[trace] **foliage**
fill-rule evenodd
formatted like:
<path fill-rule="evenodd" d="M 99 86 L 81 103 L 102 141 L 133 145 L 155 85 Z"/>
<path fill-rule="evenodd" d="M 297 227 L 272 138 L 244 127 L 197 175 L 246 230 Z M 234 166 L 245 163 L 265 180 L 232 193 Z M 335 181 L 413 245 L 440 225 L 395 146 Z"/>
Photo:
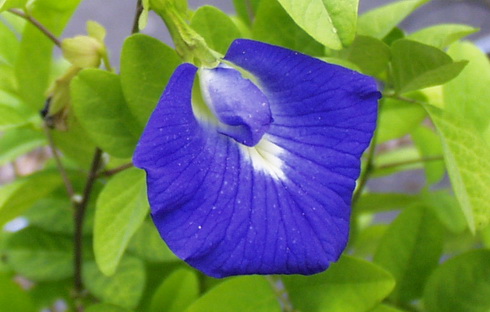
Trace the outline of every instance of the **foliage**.
<path fill-rule="evenodd" d="M 325 272 L 311 276 L 242 276 L 215 280 L 190 267 L 173 255 L 150 222 L 144 172 L 131 166 L 131 158 L 139 138 L 173 71 L 187 56 L 152 37 L 139 33 L 127 34 L 121 53 L 120 73 L 111 66 L 104 44 L 105 31 L 99 24 L 88 24 L 88 35 L 57 40 L 81 0 L 0 0 L 0 165 L 15 164 L 19 157 L 34 150 L 51 151 L 37 172 L 22 174 L 0 186 L 0 225 L 24 219 L 28 226 L 12 233 L 5 226 L 0 235 L 0 311 L 37 311 L 54 308 L 55 301 L 63 300 L 70 311 L 154 311 L 340 311 L 364 312 L 373 311 L 486 311 L 490 309 L 490 203 L 486 200 L 490 190 L 490 64 L 486 55 L 464 38 L 477 30 L 466 25 L 448 24 L 432 26 L 407 35 L 397 26 L 427 0 L 402 0 L 357 16 L 358 1 L 234 0 L 236 17 L 209 5 L 189 11 L 185 0 L 160 0 L 142 1 L 144 9 L 138 24 L 144 27 L 148 9 L 185 16 L 186 21 L 211 49 L 223 56 L 235 38 L 249 38 L 293 49 L 374 76 L 383 87 L 376 134 L 363 160 L 364 166 L 353 198 L 350 241 L 345 255 Z M 379 193 L 370 191 L 368 179 L 383 176 L 393 176 L 402 171 L 423 169 L 427 182 L 417 194 Z M 60 65 L 52 50 L 61 48 L 70 65 Z M 440 182 L 447 172 L 451 186 Z M 56 99 L 56 110 L 48 106 Z M 396 216 L 387 221 L 385 215 Z"/>

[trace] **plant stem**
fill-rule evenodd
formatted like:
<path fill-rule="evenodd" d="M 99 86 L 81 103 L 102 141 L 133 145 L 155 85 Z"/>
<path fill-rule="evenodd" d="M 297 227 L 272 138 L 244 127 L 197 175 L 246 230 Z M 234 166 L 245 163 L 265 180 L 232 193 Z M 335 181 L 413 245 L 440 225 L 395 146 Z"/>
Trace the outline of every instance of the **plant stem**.
<path fill-rule="evenodd" d="M 275 294 L 281 306 L 282 311 L 285 312 L 294 312 L 296 311 L 293 306 L 289 299 L 289 297 L 284 285 L 280 277 L 269 275 L 266 276 L 266 278 L 269 283 L 274 291 Z"/>
<path fill-rule="evenodd" d="M 9 9 L 8 11 L 11 13 L 21 17 L 27 20 L 28 21 L 37 28 L 50 39 L 53 43 L 59 47 L 61 47 L 61 41 L 43 25 L 36 19 L 25 12 L 15 9 Z"/>
<path fill-rule="evenodd" d="M 444 159 L 442 155 L 440 156 L 428 156 L 415 159 L 406 160 L 387 164 L 378 166 L 375 167 L 376 170 L 383 169 L 395 168 L 395 167 L 413 164 L 422 162 L 439 161 Z"/>
<path fill-rule="evenodd" d="M 141 1 L 142 0 L 138 0 L 136 6 L 136 12 L 134 17 L 132 29 L 131 33 L 134 34 L 139 32 L 139 18 L 141 14 L 143 11 L 143 7 Z"/>
<path fill-rule="evenodd" d="M 251 24 L 252 24 L 255 18 L 252 4 L 250 0 L 244 0 L 245 5 L 248 16 Z"/>
<path fill-rule="evenodd" d="M 426 105 L 431 105 L 431 104 L 418 100 L 411 98 L 406 97 L 393 93 L 389 93 L 382 95 L 385 97 L 391 98 L 409 103 L 415 104 Z"/>
<path fill-rule="evenodd" d="M 363 191 L 370 176 L 374 168 L 374 158 L 376 147 L 377 135 L 375 130 L 373 137 L 370 148 L 368 153 L 366 162 L 366 166 L 360 177 L 359 177 L 357 189 L 355 191 L 352 198 L 352 207 L 354 207 Z"/>
<path fill-rule="evenodd" d="M 123 165 L 122 165 L 113 169 L 101 171 L 98 175 L 98 177 L 102 176 L 106 176 L 109 177 L 127 169 L 131 168 L 134 166 L 133 163 L 128 163 Z"/>
<path fill-rule="evenodd" d="M 75 229 L 74 238 L 74 284 L 76 293 L 80 294 L 83 288 L 82 277 L 82 265 L 83 233 L 83 226 L 85 213 L 90 197 L 92 189 L 97 177 L 97 172 L 100 166 L 102 157 L 102 150 L 96 148 L 87 180 L 85 186 L 81 202 L 76 206 L 76 210 L 74 216 Z"/>
<path fill-rule="evenodd" d="M 75 194 L 74 188 L 69 178 L 66 170 L 64 167 L 55 145 L 53 137 L 50 129 L 45 125 L 45 129 L 46 135 L 48 140 L 49 148 L 55 160 L 58 171 L 59 171 L 63 181 L 66 190 L 71 202 L 75 202 L 76 199 Z"/>

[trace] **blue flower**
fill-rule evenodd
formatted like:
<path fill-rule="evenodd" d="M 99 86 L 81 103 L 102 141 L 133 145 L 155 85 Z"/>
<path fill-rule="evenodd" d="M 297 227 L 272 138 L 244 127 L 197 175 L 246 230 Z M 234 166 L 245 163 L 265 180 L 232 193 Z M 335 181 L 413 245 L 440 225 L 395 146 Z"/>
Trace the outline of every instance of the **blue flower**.
<path fill-rule="evenodd" d="M 348 239 L 351 198 L 360 170 L 360 157 L 369 144 L 376 124 L 378 92 L 374 78 L 283 48 L 255 41 L 241 39 L 233 42 L 220 66 L 212 69 L 199 69 L 201 93 L 194 84 L 197 68 L 190 64 L 182 64 L 176 70 L 149 121 L 136 149 L 134 160 L 136 166 L 146 170 L 151 215 L 162 237 L 175 254 L 192 266 L 213 277 L 247 274 L 313 274 L 325 270 L 332 261 L 336 261 L 345 247 Z"/>

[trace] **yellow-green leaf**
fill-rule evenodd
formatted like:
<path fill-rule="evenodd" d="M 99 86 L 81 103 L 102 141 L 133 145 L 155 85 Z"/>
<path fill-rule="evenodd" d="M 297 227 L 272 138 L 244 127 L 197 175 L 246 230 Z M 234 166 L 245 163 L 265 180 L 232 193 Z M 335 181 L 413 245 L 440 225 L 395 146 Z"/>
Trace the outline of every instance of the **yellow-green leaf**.
<path fill-rule="evenodd" d="M 146 198 L 146 192 L 145 175 L 144 171 L 135 168 L 131 168 L 118 174 L 111 179 L 104 188 L 97 199 L 94 228 L 94 250 L 96 262 L 103 273 L 110 276 L 114 274 L 124 252 L 131 238 L 142 223 L 148 212 L 149 205 Z"/>
<path fill-rule="evenodd" d="M 488 201 L 487 195 L 490 188 L 490 147 L 483 139 L 481 135 L 475 128 L 473 124 L 464 119 L 433 106 L 427 105 L 425 107 L 436 127 L 440 135 L 444 152 L 444 156 L 447 168 L 455 194 L 459 202 L 467 221 L 470 230 L 481 229 L 490 222 L 490 201 Z"/>

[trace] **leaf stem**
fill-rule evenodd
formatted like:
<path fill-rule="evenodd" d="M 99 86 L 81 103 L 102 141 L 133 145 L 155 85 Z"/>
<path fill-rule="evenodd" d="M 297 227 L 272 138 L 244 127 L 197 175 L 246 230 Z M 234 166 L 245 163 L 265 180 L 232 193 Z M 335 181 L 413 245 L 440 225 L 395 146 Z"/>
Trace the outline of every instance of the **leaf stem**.
<path fill-rule="evenodd" d="M 431 104 L 418 100 L 415 99 L 402 96 L 395 93 L 387 93 L 382 96 L 386 97 L 391 98 L 409 103 L 423 105 L 431 105 Z"/>
<path fill-rule="evenodd" d="M 96 147 L 94 154 L 90 170 L 87 179 L 81 201 L 76 207 L 76 210 L 74 216 L 75 231 L 74 236 L 74 284 L 77 295 L 80 295 L 83 289 L 82 275 L 82 271 L 83 227 L 85 213 L 90 197 L 92 189 L 97 177 L 97 172 L 100 168 L 102 156 L 102 150 Z"/>
<path fill-rule="evenodd" d="M 442 155 L 438 155 L 440 156 L 428 156 L 415 159 L 406 160 L 397 162 L 390 163 L 378 166 L 375 166 L 374 170 L 387 169 L 394 168 L 396 167 L 413 164 L 422 162 L 439 161 L 444 159 Z"/>
<path fill-rule="evenodd" d="M 98 177 L 103 176 L 107 176 L 109 177 L 127 169 L 131 168 L 134 166 L 133 163 L 128 163 L 123 165 L 122 165 L 113 169 L 103 171 L 98 174 Z"/>
<path fill-rule="evenodd" d="M 266 276 L 265 276 L 267 280 L 271 286 L 281 306 L 282 311 L 285 312 L 296 312 L 296 311 L 290 300 L 286 289 L 280 277 L 276 276 L 268 275 Z"/>
<path fill-rule="evenodd" d="M 61 41 L 51 32 L 35 18 L 31 16 L 27 13 L 20 10 L 14 9 L 10 9 L 7 11 L 27 20 L 28 21 L 37 28 L 44 34 L 57 46 L 61 48 Z"/>
<path fill-rule="evenodd" d="M 245 5 L 246 9 L 250 22 L 250 24 L 252 24 L 255 18 L 254 13 L 253 6 L 250 0 L 244 0 Z"/>
<path fill-rule="evenodd" d="M 54 140 L 51 131 L 45 123 L 44 129 L 45 127 L 46 138 L 47 136 L 49 148 L 52 154 L 59 172 L 62 178 L 66 190 L 71 202 L 75 203 L 76 199 L 74 188 L 68 176 L 67 172 L 62 163 L 61 158 L 56 148 Z"/>
<path fill-rule="evenodd" d="M 367 155 L 366 166 L 364 170 L 361 174 L 358 181 L 358 185 L 353 195 L 352 200 L 352 207 L 354 207 L 363 191 L 370 176 L 374 168 L 374 157 L 376 148 L 377 136 L 377 131 L 375 131 L 373 137 L 369 150 Z"/>

